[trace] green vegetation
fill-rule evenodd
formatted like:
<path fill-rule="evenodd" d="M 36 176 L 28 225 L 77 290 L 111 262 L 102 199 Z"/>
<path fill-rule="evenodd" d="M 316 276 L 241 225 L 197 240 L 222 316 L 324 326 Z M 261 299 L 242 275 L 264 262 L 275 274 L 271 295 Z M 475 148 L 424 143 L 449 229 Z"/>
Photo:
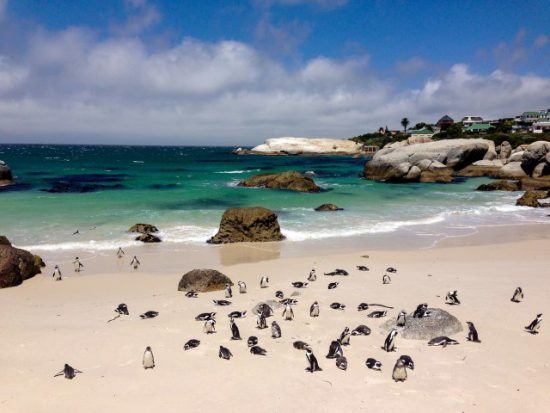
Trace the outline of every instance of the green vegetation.
<path fill-rule="evenodd" d="M 378 146 L 381 148 L 385 145 L 392 142 L 404 140 L 409 136 L 404 133 L 399 132 L 392 136 L 389 132 L 387 133 L 378 133 L 369 133 L 350 138 L 353 142 L 361 143 L 368 146 Z"/>

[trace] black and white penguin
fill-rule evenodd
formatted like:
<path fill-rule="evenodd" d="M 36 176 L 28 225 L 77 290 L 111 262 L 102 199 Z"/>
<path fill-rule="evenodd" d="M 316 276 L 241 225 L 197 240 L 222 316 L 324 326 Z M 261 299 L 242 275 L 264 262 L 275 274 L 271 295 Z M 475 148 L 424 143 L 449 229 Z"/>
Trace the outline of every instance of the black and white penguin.
<path fill-rule="evenodd" d="M 386 352 L 392 352 L 396 350 L 395 341 L 395 339 L 398 333 L 398 329 L 392 328 L 386 338 L 382 347 Z"/>
<path fill-rule="evenodd" d="M 74 271 L 76 272 L 80 272 L 83 268 L 84 266 L 79 259 L 79 257 L 76 257 L 74 262 L 73 263 L 75 267 Z"/>
<path fill-rule="evenodd" d="M 316 281 L 317 277 L 315 269 L 312 269 L 309 274 L 308 278 L 308 281 L 312 281 L 310 282 Z"/>
<path fill-rule="evenodd" d="M 422 318 L 426 316 L 427 316 L 428 310 L 428 304 L 426 303 L 421 303 L 423 304 L 419 304 L 413 314 L 413 318 Z"/>
<path fill-rule="evenodd" d="M 405 365 L 401 359 L 398 359 L 394 367 L 392 375 L 393 380 L 397 382 L 401 382 L 406 380 L 407 378 L 407 374 Z"/>
<path fill-rule="evenodd" d="M 209 334 L 217 333 L 216 332 L 215 326 L 216 322 L 214 319 L 208 319 L 210 320 L 206 320 L 203 329 L 204 333 Z"/>
<path fill-rule="evenodd" d="M 256 345 L 254 347 L 253 345 L 250 349 L 251 354 L 265 356 L 267 353 L 268 352 L 264 349 Z"/>
<path fill-rule="evenodd" d="M 518 303 L 522 301 L 524 297 L 524 295 L 523 291 L 521 287 L 517 287 L 515 291 L 514 292 L 513 296 L 511 299 L 512 302 L 514 302 Z"/>
<path fill-rule="evenodd" d="M 262 276 L 260 282 L 260 286 L 261 288 L 265 288 L 269 287 L 269 278 L 266 276 Z"/>
<path fill-rule="evenodd" d="M 359 312 L 360 311 L 364 311 L 369 309 L 369 304 L 365 303 L 360 303 L 357 308 Z"/>
<path fill-rule="evenodd" d="M 282 315 L 285 320 L 290 321 L 294 319 L 294 313 L 292 308 L 290 304 L 286 304 L 285 308 Z"/>
<path fill-rule="evenodd" d="M 467 338 L 468 342 L 469 341 L 480 343 L 481 341 L 479 340 L 478 333 L 473 323 L 468 321 L 466 323 L 468 326 L 469 330 Z"/>
<path fill-rule="evenodd" d="M 401 310 L 397 317 L 396 321 L 396 325 L 400 327 L 401 327 L 405 326 L 406 322 L 406 314 L 407 314 L 405 310 Z"/>
<path fill-rule="evenodd" d="M 401 355 L 399 359 L 402 361 L 406 368 L 411 369 L 409 370 L 414 370 L 414 363 L 411 357 L 407 355 Z"/>
<path fill-rule="evenodd" d="M 275 292 L 275 297 L 278 299 L 283 299 L 284 297 L 284 293 L 281 291 L 279 290 Z"/>
<path fill-rule="evenodd" d="M 74 368 L 68 364 L 65 364 L 63 370 L 62 370 L 54 375 L 53 377 L 57 377 L 62 375 L 67 379 L 71 380 L 77 375 L 75 374 L 80 374 L 83 372 Z"/>
<path fill-rule="evenodd" d="M 152 352 L 151 347 L 147 346 L 143 355 L 143 359 L 142 362 L 144 369 L 154 368 L 155 364 L 154 357 Z"/>
<path fill-rule="evenodd" d="M 263 329 L 267 328 L 267 323 L 266 319 L 264 315 L 260 313 L 258 316 L 257 324 L 257 328 L 259 329 Z"/>
<path fill-rule="evenodd" d="M 458 305 L 460 304 L 460 300 L 458 298 L 458 294 L 457 290 L 452 290 L 447 293 L 445 301 L 446 301 L 446 304 L 453 305 Z"/>
<path fill-rule="evenodd" d="M 350 339 L 351 335 L 349 327 L 345 327 L 345 328 L 342 332 L 338 340 L 338 341 L 341 345 L 346 346 L 350 345 Z"/>
<path fill-rule="evenodd" d="M 324 275 L 329 276 L 335 276 L 337 275 L 342 276 L 346 276 L 350 274 L 345 270 L 341 269 L 335 269 L 334 271 L 326 273 L 324 273 Z"/>
<path fill-rule="evenodd" d="M 373 358 L 367 358 L 366 362 L 365 363 L 368 368 L 373 370 L 380 371 L 382 366 L 382 363 L 379 361 Z"/>
<path fill-rule="evenodd" d="M 198 293 L 194 291 L 190 291 L 185 294 L 185 296 L 188 298 L 198 298 Z"/>
<path fill-rule="evenodd" d="M 244 294 L 247 293 L 247 286 L 245 282 L 243 281 L 238 281 L 239 292 L 240 294 Z"/>
<path fill-rule="evenodd" d="M 297 281 L 299 282 L 292 282 L 292 286 L 295 288 L 304 288 L 309 284 L 307 283 L 301 282 Z"/>
<path fill-rule="evenodd" d="M 326 358 L 330 359 L 334 359 L 338 357 L 343 355 L 343 351 L 339 342 L 335 340 L 330 343 L 328 354 L 327 353 Z"/>
<path fill-rule="evenodd" d="M 395 273 L 398 271 L 393 267 L 388 267 L 386 271 L 390 273 Z"/>
<path fill-rule="evenodd" d="M 294 305 L 298 303 L 299 302 L 295 299 L 290 298 L 286 298 L 282 300 L 280 300 L 280 303 L 286 306 L 287 305 Z"/>
<path fill-rule="evenodd" d="M 329 290 L 334 289 L 336 289 L 338 287 L 339 283 L 337 282 L 332 282 L 328 284 L 328 288 Z"/>
<path fill-rule="evenodd" d="M 542 313 L 538 314 L 537 314 L 536 318 L 527 326 L 526 325 L 525 329 L 532 334 L 538 334 L 542 321 Z"/>
<path fill-rule="evenodd" d="M 273 309 L 266 303 L 262 303 L 259 309 L 259 312 L 266 318 L 267 318 L 273 315 Z"/>
<path fill-rule="evenodd" d="M 310 348 L 309 344 L 303 341 L 298 340 L 293 343 L 293 347 L 296 349 L 301 350 L 306 350 Z"/>
<path fill-rule="evenodd" d="M 137 270 L 141 264 L 137 256 L 134 256 L 130 264 L 130 266 L 133 266 L 134 270 Z"/>
<path fill-rule="evenodd" d="M 318 317 L 320 313 L 319 303 L 316 301 L 310 306 L 310 316 L 313 317 Z"/>
<path fill-rule="evenodd" d="M 386 316 L 387 314 L 387 310 L 377 310 L 368 314 L 367 317 L 372 318 L 382 318 Z"/>
<path fill-rule="evenodd" d="M 231 305 L 231 302 L 226 300 L 213 300 L 214 304 L 220 306 L 226 306 Z"/>
<path fill-rule="evenodd" d="M 143 319 L 148 319 L 157 317 L 159 314 L 159 312 L 155 311 L 148 311 L 140 315 L 140 318 Z"/>
<path fill-rule="evenodd" d="M 129 311 L 127 305 L 124 303 L 120 303 L 114 311 L 119 314 L 124 315 L 129 315 Z"/>
<path fill-rule="evenodd" d="M 428 343 L 429 346 L 440 346 L 445 347 L 448 345 L 455 345 L 459 344 L 459 342 L 446 336 L 441 336 L 430 340 Z"/>
<path fill-rule="evenodd" d="M 332 303 L 331 302 L 330 307 L 331 309 L 340 310 L 345 310 L 346 305 L 336 302 Z"/>
<path fill-rule="evenodd" d="M 311 349 L 307 347 L 306 352 L 306 356 L 309 366 L 305 369 L 308 371 L 312 373 L 313 373 L 317 371 L 322 371 L 322 370 L 319 366 L 318 362 Z"/>
<path fill-rule="evenodd" d="M 231 286 L 228 282 L 226 285 L 225 283 L 225 298 L 232 298 L 233 295 Z"/>
<path fill-rule="evenodd" d="M 207 313 L 202 313 L 195 317 L 195 320 L 198 321 L 205 321 L 210 320 L 215 318 L 216 312 L 205 312 Z"/>
<path fill-rule="evenodd" d="M 196 339 L 191 339 L 184 344 L 184 350 L 186 351 L 197 347 L 200 345 L 200 341 Z"/>
<path fill-rule="evenodd" d="M 338 356 L 336 359 L 336 367 L 342 370 L 347 370 L 348 365 L 347 358 L 344 356 Z"/>
<path fill-rule="evenodd" d="M 275 321 L 273 321 L 271 325 L 271 333 L 272 338 L 279 338 L 282 336 L 281 329 L 277 322 Z"/>
<path fill-rule="evenodd" d="M 391 282 L 391 278 L 388 274 L 384 274 L 384 277 L 383 275 L 382 281 L 384 285 L 386 284 L 390 284 Z"/>
<path fill-rule="evenodd" d="M 359 265 L 361 266 L 357 266 L 357 269 L 360 271 L 369 271 L 369 268 L 367 266 Z"/>
<path fill-rule="evenodd" d="M 228 360 L 233 356 L 230 350 L 227 348 L 223 346 L 220 346 L 219 349 L 219 354 L 218 352 L 219 358 L 221 358 L 227 360 Z"/>
<path fill-rule="evenodd" d="M 56 281 L 61 281 L 62 279 L 62 274 L 60 269 L 58 265 L 55 265 L 54 270 L 52 274 L 52 278 Z"/>
<path fill-rule="evenodd" d="M 234 311 L 228 314 L 229 319 L 230 318 L 245 318 L 246 316 L 247 311 L 242 311 L 244 312 L 238 311 Z"/>
<path fill-rule="evenodd" d="M 124 250 L 120 247 L 119 247 L 117 251 L 117 256 L 119 259 L 123 258 L 123 257 L 125 254 Z"/>
<path fill-rule="evenodd" d="M 371 330 L 368 326 L 364 325 L 358 325 L 351 333 L 351 335 L 356 336 L 360 335 L 365 336 L 369 335 L 371 334 Z"/>
<path fill-rule="evenodd" d="M 247 341 L 248 348 L 258 344 L 258 337 L 254 336 L 250 336 Z"/>
<path fill-rule="evenodd" d="M 230 327 L 232 335 L 231 340 L 242 340 L 238 327 L 235 322 L 233 318 L 230 318 Z"/>

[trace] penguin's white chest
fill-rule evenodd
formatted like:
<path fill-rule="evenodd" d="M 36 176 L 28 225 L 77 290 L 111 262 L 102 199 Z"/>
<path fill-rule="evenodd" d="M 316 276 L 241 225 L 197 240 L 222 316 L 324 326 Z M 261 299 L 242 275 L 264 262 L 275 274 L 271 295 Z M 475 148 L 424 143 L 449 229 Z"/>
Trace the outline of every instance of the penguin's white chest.
<path fill-rule="evenodd" d="M 144 368 L 152 368 L 155 366 L 154 359 L 152 352 L 145 352 L 143 358 L 143 364 Z"/>

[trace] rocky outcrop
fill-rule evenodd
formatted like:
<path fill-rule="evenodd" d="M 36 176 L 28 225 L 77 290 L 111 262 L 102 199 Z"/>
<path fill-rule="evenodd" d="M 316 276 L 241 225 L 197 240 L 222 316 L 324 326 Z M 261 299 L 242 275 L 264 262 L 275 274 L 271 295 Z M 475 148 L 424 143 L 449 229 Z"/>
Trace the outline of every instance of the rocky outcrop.
<path fill-rule="evenodd" d="M 420 340 L 430 340 L 439 336 L 449 336 L 457 333 L 463 330 L 462 325 L 458 319 L 446 311 L 438 308 L 429 308 L 430 316 L 419 318 L 413 318 L 411 313 L 405 317 L 405 325 L 398 328 L 401 337 L 405 339 Z M 392 318 L 382 325 L 382 330 L 387 331 L 396 326 L 396 319 Z"/>
<path fill-rule="evenodd" d="M 546 176 L 544 177 L 535 179 L 533 178 L 525 178 L 520 181 L 522 190 L 550 190 L 550 176 Z"/>
<path fill-rule="evenodd" d="M 492 141 L 481 139 L 450 139 L 418 144 L 406 144 L 396 147 L 385 147 L 374 155 L 373 159 L 365 165 L 364 176 L 368 179 L 390 182 L 408 182 L 412 181 L 429 182 L 452 182 L 454 173 L 477 161 L 494 159 L 496 152 Z"/>
<path fill-rule="evenodd" d="M 487 184 L 480 185 L 477 189 L 479 191 L 516 191 L 520 190 L 520 183 L 517 181 L 497 180 L 499 181 L 494 181 Z"/>
<path fill-rule="evenodd" d="M 209 239 L 207 243 L 217 244 L 243 242 L 257 242 L 280 241 L 285 238 L 281 232 L 277 216 L 273 211 L 262 207 L 250 207 L 246 208 L 231 208 L 226 210 L 223 215 L 220 223 L 220 227 L 216 235 Z"/>
<path fill-rule="evenodd" d="M 21 249 L 14 248 L 6 237 L 1 237 L 0 248 L 0 288 L 5 288 L 20 285 L 24 280 L 28 279 L 41 272 L 41 268 L 44 264 L 41 258 Z"/>
<path fill-rule="evenodd" d="M 498 155 L 498 159 L 502 161 L 504 163 L 506 163 L 512 152 L 512 148 L 511 144 L 507 141 L 503 141 L 505 142 L 502 142 L 499 148 Z"/>
<path fill-rule="evenodd" d="M 546 156 L 550 153 L 550 142 L 542 141 L 537 141 L 527 146 L 524 150 L 521 163 L 521 167 L 527 175 L 532 176 L 537 178 L 541 176 L 550 174 L 550 156 Z M 536 172 L 537 176 L 532 175 Z"/>
<path fill-rule="evenodd" d="M 322 190 L 311 178 L 295 171 L 285 171 L 287 172 L 262 174 L 255 175 L 240 182 L 238 185 L 244 187 L 253 187 L 289 190 L 301 192 L 318 192 Z"/>
<path fill-rule="evenodd" d="M 158 228 L 154 225 L 141 223 L 138 223 L 133 225 L 133 226 L 129 228 L 128 232 L 144 234 L 149 234 L 156 233 L 158 232 Z"/>
<path fill-rule="evenodd" d="M 316 210 L 315 211 L 321 212 L 336 211 L 340 211 L 344 209 L 337 206 L 334 204 L 329 203 L 327 204 L 323 204 L 314 209 Z"/>
<path fill-rule="evenodd" d="M 136 241 L 140 241 L 144 243 L 157 243 L 161 242 L 161 239 L 158 237 L 154 235 L 149 233 L 144 233 L 146 234 L 142 234 L 135 238 Z"/>
<path fill-rule="evenodd" d="M 0 186 L 4 186 L 9 185 L 13 183 L 13 179 L 12 172 L 10 168 L 5 162 L 0 160 Z"/>
<path fill-rule="evenodd" d="M 259 145 L 247 151 L 240 148 L 233 152 L 239 154 L 277 155 L 357 155 L 362 154 L 362 145 L 352 141 L 343 139 L 285 137 L 267 139 L 264 144 Z"/>
<path fill-rule="evenodd" d="M 545 202 L 541 203 L 540 200 L 550 197 L 550 191 L 528 190 L 516 201 L 516 205 L 520 206 L 539 207 L 550 207 L 550 199 Z"/>
<path fill-rule="evenodd" d="M 506 179 L 519 179 L 526 178 L 527 174 L 524 171 L 521 166 L 521 162 L 509 162 L 501 168 L 496 175 L 501 178 Z"/>
<path fill-rule="evenodd" d="M 198 292 L 208 292 L 212 291 L 223 290 L 226 284 L 234 285 L 229 277 L 216 270 L 210 269 L 194 269 L 183 275 L 180 280 L 178 286 L 178 291 L 182 291 L 187 292 L 191 291 Z"/>

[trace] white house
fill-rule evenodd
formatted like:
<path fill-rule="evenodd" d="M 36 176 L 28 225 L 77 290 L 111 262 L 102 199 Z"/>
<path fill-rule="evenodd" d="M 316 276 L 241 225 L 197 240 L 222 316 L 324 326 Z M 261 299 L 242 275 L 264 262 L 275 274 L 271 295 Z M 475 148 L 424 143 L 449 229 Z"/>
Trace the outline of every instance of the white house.
<path fill-rule="evenodd" d="M 480 124 L 484 122 L 482 117 L 478 116 L 470 115 L 466 115 L 462 120 L 463 125 L 466 126 L 472 125 L 475 124 Z"/>

